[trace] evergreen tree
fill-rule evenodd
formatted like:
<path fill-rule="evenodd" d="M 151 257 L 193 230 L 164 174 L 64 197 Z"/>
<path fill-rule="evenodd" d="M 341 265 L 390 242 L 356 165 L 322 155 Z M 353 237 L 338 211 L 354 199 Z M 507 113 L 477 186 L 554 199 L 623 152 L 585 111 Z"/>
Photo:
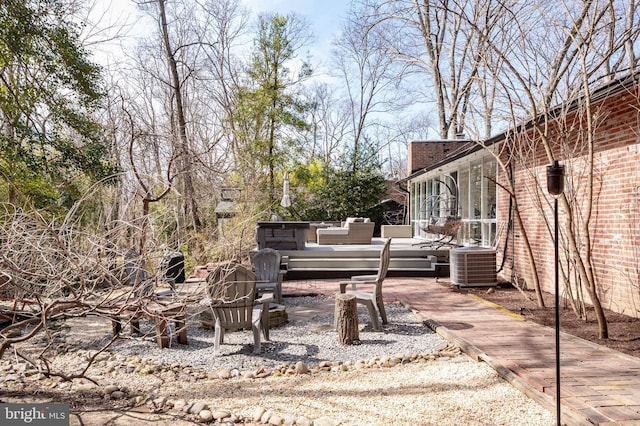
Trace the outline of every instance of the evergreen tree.
<path fill-rule="evenodd" d="M 353 156 L 347 156 L 348 160 L 336 168 L 326 165 L 321 170 L 322 179 L 316 179 L 314 186 L 314 194 L 306 200 L 300 202 L 299 215 L 306 220 L 324 220 L 339 221 L 349 217 L 369 217 L 372 221 L 380 222 L 384 211 L 380 204 L 386 190 L 386 180 L 381 171 L 381 166 L 370 155 L 356 161 L 357 167 L 352 164 Z"/>
<path fill-rule="evenodd" d="M 15 203 L 29 203 L 35 206 L 53 209 L 69 207 L 88 183 L 112 173 L 113 169 L 105 159 L 108 151 L 101 133 L 101 129 L 90 115 L 99 104 L 103 94 L 100 87 L 100 68 L 89 61 L 87 52 L 80 43 L 78 28 L 65 12 L 62 2 L 55 0 L 3 0 L 0 5 L 0 193 L 5 200 Z"/>
<path fill-rule="evenodd" d="M 258 34 L 254 44 L 251 67 L 248 71 L 249 80 L 247 86 L 239 89 L 238 109 L 235 118 L 238 137 L 241 141 L 237 157 L 244 157 L 238 162 L 251 166 L 251 172 L 245 175 L 267 176 L 266 188 L 270 205 L 276 201 L 275 184 L 276 169 L 288 163 L 291 157 L 291 135 L 296 131 L 307 127 L 303 114 L 307 107 L 294 90 L 297 85 L 311 76 L 312 71 L 309 63 L 303 60 L 298 71 L 292 72 L 298 49 L 305 45 L 309 38 L 307 27 L 304 22 L 294 15 L 283 16 L 275 14 L 259 16 Z"/>

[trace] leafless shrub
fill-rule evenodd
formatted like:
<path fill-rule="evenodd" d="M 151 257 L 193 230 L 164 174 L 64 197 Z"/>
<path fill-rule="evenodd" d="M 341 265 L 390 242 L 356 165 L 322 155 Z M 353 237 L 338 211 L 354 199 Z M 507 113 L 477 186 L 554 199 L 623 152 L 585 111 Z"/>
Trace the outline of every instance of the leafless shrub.
<path fill-rule="evenodd" d="M 51 371 L 51 360 L 60 352 L 60 344 L 49 331 L 65 320 L 95 315 L 111 318 L 119 310 L 138 305 L 144 293 L 138 290 L 158 277 L 148 273 L 145 280 L 136 281 L 129 285 L 123 260 L 124 250 L 129 248 L 113 239 L 115 235 L 127 235 L 128 223 L 109 224 L 109 226 L 91 227 L 82 224 L 80 210 L 74 210 L 64 219 L 50 219 L 35 211 L 27 211 L 5 204 L 0 212 L 0 239 L 3 249 L 0 256 L 0 358 L 7 356 L 16 361 L 23 360 L 47 375 L 54 375 L 69 379 L 83 377 L 97 354 L 105 350 L 116 338 L 109 338 L 88 360 L 82 371 L 69 372 Z M 34 345 L 21 344 L 37 336 L 42 344 Z"/>

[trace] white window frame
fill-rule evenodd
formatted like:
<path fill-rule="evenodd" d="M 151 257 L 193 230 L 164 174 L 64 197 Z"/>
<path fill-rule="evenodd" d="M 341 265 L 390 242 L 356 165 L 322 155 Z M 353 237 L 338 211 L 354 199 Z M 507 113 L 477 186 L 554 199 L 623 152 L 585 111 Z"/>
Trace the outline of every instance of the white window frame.
<path fill-rule="evenodd" d="M 425 219 L 420 217 L 422 204 L 428 195 L 428 187 L 438 181 L 446 182 L 453 173 L 457 176 L 458 198 L 458 212 L 461 216 L 463 224 L 458 235 L 458 244 L 468 246 L 475 245 L 485 247 L 490 247 L 494 244 L 497 227 L 497 213 L 499 206 L 495 181 L 497 173 L 497 163 L 494 157 L 480 152 L 436 170 L 424 174 L 411 181 L 411 222 L 414 227 L 414 235 L 418 238 L 429 238 L 419 225 L 421 221 Z M 471 167 L 480 164 L 480 187 L 479 218 L 474 213 L 472 202 L 473 193 L 470 188 L 473 183 L 471 179 Z M 468 178 L 468 188 L 461 184 L 464 175 Z M 440 192 L 445 191 L 444 185 L 440 184 L 438 187 Z"/>

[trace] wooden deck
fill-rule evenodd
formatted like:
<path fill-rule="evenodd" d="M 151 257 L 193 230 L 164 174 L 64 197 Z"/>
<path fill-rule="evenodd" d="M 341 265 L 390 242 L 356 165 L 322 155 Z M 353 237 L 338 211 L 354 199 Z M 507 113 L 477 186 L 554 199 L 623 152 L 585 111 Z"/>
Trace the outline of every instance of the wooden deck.
<path fill-rule="evenodd" d="M 384 243 L 384 238 L 373 238 L 371 244 L 363 245 L 321 245 L 311 242 L 307 242 L 304 250 L 279 250 L 282 256 L 282 266 L 288 270 L 284 280 L 319 278 L 339 278 L 362 274 L 371 274 L 377 271 L 380 251 Z M 388 276 L 411 276 L 434 277 L 449 275 L 449 250 L 445 247 L 438 249 L 419 247 L 424 240 L 409 238 L 393 238 L 391 244 Z"/>

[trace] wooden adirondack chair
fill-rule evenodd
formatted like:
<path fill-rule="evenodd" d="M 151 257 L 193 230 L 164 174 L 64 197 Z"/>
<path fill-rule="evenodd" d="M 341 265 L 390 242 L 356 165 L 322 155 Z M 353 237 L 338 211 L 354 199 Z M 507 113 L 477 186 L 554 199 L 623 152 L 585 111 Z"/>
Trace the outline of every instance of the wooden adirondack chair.
<path fill-rule="evenodd" d="M 282 303 L 282 287 L 283 273 L 280 269 L 281 260 L 281 256 L 279 252 L 272 248 L 264 248 L 252 254 L 251 259 L 257 279 L 257 283 L 256 287 L 259 295 L 266 291 L 274 294 L 276 303 Z"/>
<path fill-rule="evenodd" d="M 340 282 L 340 293 L 352 294 L 356 296 L 357 303 L 364 304 L 367 308 L 369 312 L 374 330 L 381 331 L 378 315 L 382 318 L 382 324 L 388 324 L 382 293 L 382 285 L 387 273 L 390 260 L 390 251 L 391 237 L 386 241 L 380 253 L 379 267 L 376 275 L 366 275 L 352 276 L 350 280 Z M 365 286 L 369 286 L 369 290 L 358 289 Z M 337 322 L 337 314 L 335 320 Z"/>
<path fill-rule="evenodd" d="M 215 333 L 214 352 L 215 356 L 219 355 L 220 345 L 224 339 L 224 332 L 237 330 L 252 329 L 254 340 L 254 353 L 260 353 L 261 347 L 260 334 L 262 330 L 265 340 L 269 341 L 269 304 L 274 296 L 268 292 L 256 300 L 256 277 L 254 273 L 243 266 L 233 262 L 228 262 L 220 265 L 207 276 L 207 283 L 208 303 L 211 308 L 215 324 Z"/>

